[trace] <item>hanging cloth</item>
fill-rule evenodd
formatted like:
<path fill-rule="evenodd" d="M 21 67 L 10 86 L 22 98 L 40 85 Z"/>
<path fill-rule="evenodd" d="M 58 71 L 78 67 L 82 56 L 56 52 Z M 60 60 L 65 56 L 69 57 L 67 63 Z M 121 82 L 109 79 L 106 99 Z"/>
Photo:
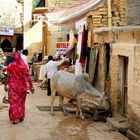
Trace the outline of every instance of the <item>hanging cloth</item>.
<path fill-rule="evenodd" d="M 79 60 L 79 59 L 81 52 L 81 46 L 82 38 L 82 34 L 80 31 L 78 34 L 78 38 L 77 49 L 77 53 L 76 53 L 78 56 L 77 60 L 76 58 L 75 71 L 75 75 L 81 75 L 82 73 L 82 66 Z"/>
<path fill-rule="evenodd" d="M 83 66 L 85 64 L 87 55 L 87 44 L 88 34 L 88 30 L 85 29 L 85 24 L 83 27 L 82 38 L 81 51 L 80 58 L 80 62 Z"/>

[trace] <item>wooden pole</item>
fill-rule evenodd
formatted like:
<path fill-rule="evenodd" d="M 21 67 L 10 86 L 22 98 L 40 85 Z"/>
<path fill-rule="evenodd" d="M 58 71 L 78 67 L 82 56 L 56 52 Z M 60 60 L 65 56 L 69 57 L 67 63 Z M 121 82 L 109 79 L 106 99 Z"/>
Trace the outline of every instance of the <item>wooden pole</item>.
<path fill-rule="evenodd" d="M 47 25 L 44 21 L 42 24 L 42 57 L 44 57 L 47 53 Z"/>
<path fill-rule="evenodd" d="M 109 27 L 112 26 L 112 19 L 111 6 L 111 1 L 113 0 L 107 0 L 108 8 L 108 25 Z"/>
<path fill-rule="evenodd" d="M 97 62 L 98 50 L 96 49 L 95 57 L 94 64 L 93 62 L 92 67 L 89 75 L 90 79 L 90 81 L 92 84 L 94 79 L 96 67 Z"/>

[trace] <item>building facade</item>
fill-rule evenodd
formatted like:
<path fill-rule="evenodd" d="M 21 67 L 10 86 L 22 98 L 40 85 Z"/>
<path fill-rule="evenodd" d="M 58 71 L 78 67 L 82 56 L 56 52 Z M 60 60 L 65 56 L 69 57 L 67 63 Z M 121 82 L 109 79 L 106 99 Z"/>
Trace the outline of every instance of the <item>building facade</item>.
<path fill-rule="evenodd" d="M 21 48 L 22 50 L 23 46 L 23 1 L 21 0 L 16 1 L 16 0 L 15 1 L 7 2 L 5 1 L 1 2 L 0 9 L 1 13 L 0 18 L 0 29 L 1 27 L 0 36 L 0 45 L 4 52 L 6 56 L 8 56 L 12 54 L 16 49 Z"/>
<path fill-rule="evenodd" d="M 130 131 L 131 131 L 140 136 L 139 126 L 140 118 L 140 107 L 139 103 L 140 99 L 139 91 L 140 86 L 139 79 L 139 71 L 140 67 L 139 60 L 140 36 L 140 21 L 139 16 L 140 10 L 140 5 L 139 1 L 127 1 L 123 0 L 117 1 L 118 0 L 113 0 L 111 4 L 111 27 L 109 27 L 108 21 L 110 17 L 108 15 L 108 7 L 107 3 L 102 7 L 101 7 L 96 11 L 92 11 L 87 14 L 87 19 L 89 28 L 92 33 L 92 46 L 91 50 L 95 50 L 95 45 L 98 52 L 98 58 L 96 66 L 97 67 L 95 73 L 94 80 L 92 81 L 94 86 L 101 91 L 105 91 L 108 96 L 113 116 L 117 118 L 121 116 L 125 117 L 128 121 Z"/>

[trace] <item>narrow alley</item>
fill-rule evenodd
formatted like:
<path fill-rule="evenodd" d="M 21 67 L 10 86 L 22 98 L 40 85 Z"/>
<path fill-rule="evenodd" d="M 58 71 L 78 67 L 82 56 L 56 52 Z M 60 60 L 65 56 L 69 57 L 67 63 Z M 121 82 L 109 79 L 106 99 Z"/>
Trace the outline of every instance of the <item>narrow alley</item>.
<path fill-rule="evenodd" d="M 55 111 L 55 116 L 51 116 L 49 109 L 47 112 L 47 109 L 43 109 L 43 107 L 46 108 L 44 107 L 50 106 L 50 99 L 51 97 L 46 95 L 46 90 L 44 90 L 40 89 L 40 83 L 34 83 L 35 90 L 35 94 L 30 94 L 27 96 L 26 107 L 26 116 L 24 121 L 15 125 L 11 124 L 8 117 L 8 104 L 3 104 L 2 101 L 3 96 L 6 94 L 3 89 L 3 85 L 0 85 L 0 117 L 1 115 L 0 124 L 0 140 L 128 140 L 126 137 L 121 134 L 117 132 L 112 130 L 106 123 L 102 122 L 94 122 L 92 119 L 86 118 L 83 120 L 80 119 L 75 117 L 75 113 L 71 113 L 67 116 L 63 115 L 62 111 L 59 110 Z M 59 106 L 59 101 L 57 95 L 55 102 L 55 106 Z"/>
<path fill-rule="evenodd" d="M 0 0 L 0 140 L 140 140 L 140 48 L 140 0 Z M 55 102 L 53 103 L 53 97 L 55 97 Z M 64 101 L 64 107 L 63 102 L 64 97 L 67 97 Z M 50 105 L 53 105 L 53 110 Z M 26 100 L 26 93 L 28 94 Z"/>

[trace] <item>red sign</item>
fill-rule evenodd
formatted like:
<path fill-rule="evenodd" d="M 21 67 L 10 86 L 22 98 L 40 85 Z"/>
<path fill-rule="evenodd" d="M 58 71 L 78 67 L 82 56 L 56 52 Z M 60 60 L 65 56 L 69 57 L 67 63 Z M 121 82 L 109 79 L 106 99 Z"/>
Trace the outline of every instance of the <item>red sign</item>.
<path fill-rule="evenodd" d="M 57 42 L 56 45 L 57 52 L 61 55 L 65 54 L 65 53 L 68 48 L 69 42 Z"/>
<path fill-rule="evenodd" d="M 69 44 L 68 42 L 57 42 L 56 44 L 56 48 L 59 49 L 67 49 Z"/>

